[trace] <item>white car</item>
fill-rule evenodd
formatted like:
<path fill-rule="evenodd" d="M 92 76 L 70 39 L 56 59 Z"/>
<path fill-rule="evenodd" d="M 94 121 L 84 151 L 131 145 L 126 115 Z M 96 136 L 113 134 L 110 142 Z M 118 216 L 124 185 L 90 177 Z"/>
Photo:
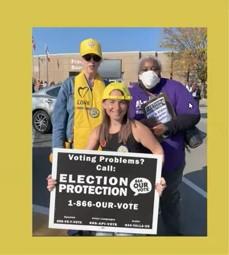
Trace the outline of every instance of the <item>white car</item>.
<path fill-rule="evenodd" d="M 33 128 L 37 131 L 42 134 L 51 132 L 52 127 L 51 118 L 55 103 L 58 94 L 61 87 L 61 84 L 57 85 L 55 85 L 50 87 L 44 88 L 32 94 L 32 122 Z"/>

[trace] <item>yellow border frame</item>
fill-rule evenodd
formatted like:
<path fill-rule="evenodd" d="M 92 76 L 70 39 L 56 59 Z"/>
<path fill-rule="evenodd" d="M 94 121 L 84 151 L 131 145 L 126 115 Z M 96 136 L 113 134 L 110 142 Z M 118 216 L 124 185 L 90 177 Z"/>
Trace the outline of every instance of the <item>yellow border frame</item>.
<path fill-rule="evenodd" d="M 114 1 L 101 0 L 93 1 L 78 1 L 70 0 L 62 2 L 52 0 L 28 1 L 22 0 L 13 2 L 6 1 L 1 3 L 1 70 L 1 183 L 0 187 L 1 201 L 1 207 L 0 254 L 142 254 L 228 254 L 228 121 L 228 4 L 227 0 L 210 1 L 206 0 L 172 0 L 157 1 L 147 0 L 138 2 L 118 0 Z M 121 27 L 125 26 L 142 27 L 188 26 L 195 27 L 199 26 L 208 28 L 208 126 L 208 237 L 183 237 L 102 238 L 36 237 L 32 237 L 32 197 L 31 192 L 32 188 L 31 119 L 31 74 L 32 70 L 31 49 L 31 36 L 32 28 L 38 26 L 105 27 Z"/>

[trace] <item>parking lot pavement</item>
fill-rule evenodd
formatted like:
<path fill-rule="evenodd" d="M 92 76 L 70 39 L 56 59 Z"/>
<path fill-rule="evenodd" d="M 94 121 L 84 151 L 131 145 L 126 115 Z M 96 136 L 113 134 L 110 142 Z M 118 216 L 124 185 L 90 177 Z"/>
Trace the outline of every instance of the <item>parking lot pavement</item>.
<path fill-rule="evenodd" d="M 186 166 L 184 172 L 183 181 L 181 187 L 181 191 L 182 199 L 181 201 L 182 211 L 183 234 L 187 236 L 207 236 L 207 166 L 206 162 L 207 144 L 207 140 L 206 138 L 201 146 L 186 153 Z M 51 151 L 51 134 L 42 135 L 34 132 L 33 135 L 33 217 L 33 235 L 66 235 L 66 232 L 61 230 L 51 230 L 47 228 L 48 217 L 49 197 L 49 193 L 46 188 L 46 177 L 51 171 L 51 165 L 48 160 L 48 156 Z M 206 134 L 207 112 L 206 102 L 200 102 L 201 119 L 197 126 Z"/>
<path fill-rule="evenodd" d="M 42 147 L 46 147 L 50 148 L 51 151 L 52 134 L 41 134 L 37 132 L 33 129 L 32 134 L 32 136 L 33 148 Z"/>
<path fill-rule="evenodd" d="M 48 225 L 48 215 L 43 213 L 35 213 L 34 211 L 33 216 L 33 236 L 65 236 L 67 235 L 66 230 L 56 229 L 51 229 L 47 227 Z"/>
<path fill-rule="evenodd" d="M 184 229 L 183 230 L 184 234 L 187 235 L 203 236 L 207 235 L 207 136 L 202 145 L 195 149 L 193 149 L 189 152 L 186 152 L 186 166 L 184 170 L 183 181 L 181 186 L 182 202 L 182 217 Z M 200 105 L 201 119 L 197 126 L 200 130 L 206 134 L 207 118 L 207 109 L 206 100 L 201 100 Z"/>

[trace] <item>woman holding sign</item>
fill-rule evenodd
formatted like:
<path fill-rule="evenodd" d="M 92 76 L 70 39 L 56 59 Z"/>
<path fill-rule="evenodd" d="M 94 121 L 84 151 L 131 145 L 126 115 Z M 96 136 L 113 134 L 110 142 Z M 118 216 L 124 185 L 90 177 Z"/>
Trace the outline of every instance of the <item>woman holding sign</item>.
<path fill-rule="evenodd" d="M 152 153 L 164 156 L 163 150 L 160 144 L 149 129 L 139 121 L 131 120 L 127 117 L 129 102 L 131 98 L 129 91 L 126 85 L 122 83 L 117 83 L 115 82 L 108 85 L 105 89 L 102 96 L 103 118 L 102 123 L 93 130 L 90 136 L 86 149 L 93 150 L 97 150 L 100 146 L 105 151 L 131 152 Z M 161 178 L 161 181 L 155 185 L 155 188 L 160 195 L 166 186 L 164 178 Z M 54 188 L 56 181 L 52 179 L 50 174 L 47 179 L 48 183 L 47 189 L 50 191 Z M 107 233 L 99 232 L 95 235 L 112 235 L 112 233 Z"/>
<path fill-rule="evenodd" d="M 96 150 L 100 147 L 105 151 L 131 152 L 144 153 L 151 153 L 161 155 L 164 157 L 164 153 L 162 147 L 150 130 L 150 129 L 140 122 L 135 120 L 131 120 L 127 117 L 128 111 L 129 102 L 131 98 L 129 91 L 126 85 L 122 83 L 113 82 L 109 84 L 105 89 L 103 93 L 102 101 L 103 111 L 103 120 L 101 124 L 94 129 L 89 137 L 88 144 L 85 149 Z M 54 188 L 56 181 L 51 178 L 50 174 L 47 179 L 48 183 L 47 189 L 50 191 Z M 161 193 L 165 187 L 165 182 L 162 177 L 161 183 L 156 185 L 156 188 L 159 193 Z"/>

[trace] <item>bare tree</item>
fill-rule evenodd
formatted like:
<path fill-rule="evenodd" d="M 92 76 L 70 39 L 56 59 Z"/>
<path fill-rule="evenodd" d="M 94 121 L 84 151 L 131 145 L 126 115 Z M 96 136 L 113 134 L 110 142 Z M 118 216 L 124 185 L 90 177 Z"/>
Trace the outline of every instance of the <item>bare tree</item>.
<path fill-rule="evenodd" d="M 171 58 L 171 65 L 173 69 L 171 72 L 172 74 L 175 69 L 179 73 L 186 78 L 187 83 L 191 79 L 195 79 L 200 82 L 201 88 L 205 97 L 206 97 L 207 77 L 207 28 L 163 28 L 163 38 L 161 42 L 161 47 L 170 49 L 172 53 L 168 53 Z"/>

